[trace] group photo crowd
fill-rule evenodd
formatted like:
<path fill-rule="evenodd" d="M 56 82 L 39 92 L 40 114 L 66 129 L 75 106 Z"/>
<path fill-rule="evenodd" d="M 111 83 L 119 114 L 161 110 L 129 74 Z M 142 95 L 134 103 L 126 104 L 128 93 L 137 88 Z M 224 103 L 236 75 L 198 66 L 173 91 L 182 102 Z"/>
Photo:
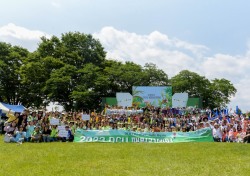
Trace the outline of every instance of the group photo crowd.
<path fill-rule="evenodd" d="M 107 107 L 101 113 L 94 112 L 61 112 L 32 111 L 25 109 L 23 113 L 14 113 L 10 110 L 6 115 L 8 118 L 3 127 L 4 139 L 5 142 L 11 142 L 19 144 L 26 142 L 70 142 L 74 142 L 74 135 L 77 130 L 125 130 L 143 133 L 144 132 L 190 132 L 205 128 L 211 128 L 212 134 L 215 142 L 227 142 L 250 143 L 250 120 L 247 114 L 238 114 L 234 112 L 227 112 L 218 110 L 214 111 L 207 109 L 186 109 L 164 108 L 148 107 L 141 109 L 125 109 L 117 107 Z"/>

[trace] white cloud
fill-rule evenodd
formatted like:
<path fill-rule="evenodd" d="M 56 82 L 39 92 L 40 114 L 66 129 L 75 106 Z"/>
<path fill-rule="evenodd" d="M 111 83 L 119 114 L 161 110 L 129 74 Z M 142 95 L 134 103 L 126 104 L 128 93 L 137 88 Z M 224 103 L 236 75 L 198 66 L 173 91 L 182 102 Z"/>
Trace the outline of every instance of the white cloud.
<path fill-rule="evenodd" d="M 38 30 L 30 30 L 26 28 L 19 26 L 16 25 L 12 23 L 7 24 L 7 25 L 0 27 L 0 41 L 11 43 L 13 45 L 20 45 L 32 51 L 36 49 L 36 46 L 42 36 L 50 37 L 50 35 Z"/>
<path fill-rule="evenodd" d="M 157 31 L 155 31 L 148 35 L 138 35 L 134 33 L 130 33 L 126 31 L 121 31 L 117 30 L 112 27 L 104 27 L 99 33 L 95 33 L 94 36 L 99 39 L 104 46 L 108 53 L 108 57 L 111 58 L 123 61 L 133 61 L 139 64 L 143 65 L 146 63 L 151 62 L 156 63 L 159 67 L 167 72 L 171 76 L 175 75 L 178 71 L 192 67 L 191 71 L 192 70 L 197 70 L 198 66 L 194 57 L 200 58 L 202 54 L 206 52 L 209 49 L 205 46 L 192 44 L 178 39 L 170 39 L 168 36 Z"/>
<path fill-rule="evenodd" d="M 232 82 L 237 83 L 240 79 L 244 79 L 247 74 L 248 76 L 248 71 L 250 68 L 250 57 L 246 55 L 244 56 L 233 56 L 222 54 L 216 54 L 216 55 L 212 57 L 208 57 L 201 65 L 202 69 L 204 73 L 207 77 L 212 78 L 215 76 L 218 78 L 223 78 L 230 79 Z"/>
<path fill-rule="evenodd" d="M 230 80 L 234 85 L 238 91 L 235 97 L 232 97 L 232 102 L 229 106 L 234 108 L 237 104 L 243 111 L 250 110 L 250 91 L 248 91 L 250 86 L 249 76 L 248 78 L 250 67 L 250 41 L 248 51 L 244 54 L 237 56 L 233 56 L 219 53 L 212 56 L 206 56 L 206 52 L 210 49 L 203 45 L 194 44 L 174 38 L 171 38 L 166 35 L 159 32 L 155 31 L 147 35 L 139 35 L 134 33 L 130 33 L 126 31 L 120 31 L 112 27 L 105 27 L 99 32 L 94 34 L 95 37 L 99 39 L 106 49 L 108 57 L 114 59 L 122 61 L 133 61 L 138 64 L 143 65 L 149 62 L 155 63 L 160 68 L 164 70 L 170 77 L 175 75 L 182 70 L 187 69 L 203 75 L 210 79 L 219 78 L 224 78 Z"/>
<path fill-rule="evenodd" d="M 60 2 L 57 0 L 58 1 L 53 1 L 52 0 L 51 5 L 56 8 L 60 8 L 61 6 Z"/>

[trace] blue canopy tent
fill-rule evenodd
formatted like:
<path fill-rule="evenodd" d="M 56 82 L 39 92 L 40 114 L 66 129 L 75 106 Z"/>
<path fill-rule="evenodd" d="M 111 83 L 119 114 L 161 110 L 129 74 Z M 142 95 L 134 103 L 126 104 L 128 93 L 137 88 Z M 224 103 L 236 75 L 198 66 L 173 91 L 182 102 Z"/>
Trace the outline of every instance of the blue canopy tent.
<path fill-rule="evenodd" d="M 2 111 L 2 113 L 8 113 L 8 112 L 10 108 L 12 112 L 16 112 L 21 113 L 24 111 L 25 107 L 21 105 L 12 105 L 1 102 L 0 103 L 0 108 Z"/>

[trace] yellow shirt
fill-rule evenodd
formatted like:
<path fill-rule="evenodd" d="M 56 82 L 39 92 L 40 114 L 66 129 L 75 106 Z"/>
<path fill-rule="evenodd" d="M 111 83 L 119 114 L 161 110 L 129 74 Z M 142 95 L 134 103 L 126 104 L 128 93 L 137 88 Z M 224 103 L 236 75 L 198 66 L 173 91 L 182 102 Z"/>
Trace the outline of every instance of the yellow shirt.
<path fill-rule="evenodd" d="M 16 122 L 17 123 L 18 122 L 18 118 L 14 115 L 9 112 L 8 112 L 6 116 L 8 117 L 7 123 L 12 122 Z"/>

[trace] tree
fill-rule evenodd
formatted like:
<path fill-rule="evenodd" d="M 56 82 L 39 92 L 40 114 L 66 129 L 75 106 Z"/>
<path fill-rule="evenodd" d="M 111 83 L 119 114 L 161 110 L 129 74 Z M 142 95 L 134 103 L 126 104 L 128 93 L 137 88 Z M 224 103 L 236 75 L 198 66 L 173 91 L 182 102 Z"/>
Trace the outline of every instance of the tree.
<path fill-rule="evenodd" d="M 10 46 L 12 45 L 6 43 L 0 42 L 0 89 L 1 101 L 3 101 L 12 104 L 16 104 L 20 103 L 21 99 L 21 91 L 23 88 L 21 84 L 20 67 L 23 63 L 23 60 L 28 56 L 29 52 L 25 49 L 21 47 L 15 46 Z"/>
<path fill-rule="evenodd" d="M 47 94 L 44 91 L 44 87 L 45 89 L 46 81 L 51 78 L 50 77 L 52 72 L 59 69 L 65 65 L 63 62 L 58 59 L 55 58 L 50 56 L 46 56 L 45 58 L 40 57 L 39 53 L 36 52 L 31 54 L 24 60 L 24 64 L 20 67 L 21 78 L 21 82 L 24 87 L 25 85 L 25 89 L 22 89 L 22 95 L 21 99 L 22 103 L 28 107 L 34 107 L 38 108 L 41 106 L 46 106 L 46 105 L 49 101 Z"/>
<path fill-rule="evenodd" d="M 70 110 L 73 106 L 73 100 L 70 96 L 76 85 L 74 83 L 74 79 L 76 75 L 76 71 L 77 71 L 75 67 L 71 65 L 66 64 L 66 65 L 62 67 L 51 72 L 50 78 L 46 81 L 46 84 L 43 90 L 50 100 L 54 102 L 58 102 L 62 104 L 66 110 Z"/>
<path fill-rule="evenodd" d="M 46 81 L 42 89 L 46 97 L 48 97 L 49 101 L 57 101 L 65 106 L 66 109 L 70 108 L 71 109 L 75 101 L 83 102 L 83 98 L 90 98 L 83 96 L 79 96 L 88 93 L 93 92 L 93 85 L 95 78 L 87 79 L 89 73 L 90 74 L 95 75 L 94 70 L 90 69 L 88 64 L 91 64 L 103 70 L 106 54 L 100 42 L 92 37 L 92 35 L 89 35 L 78 32 L 70 32 L 68 33 L 62 34 L 61 38 L 53 36 L 49 39 L 42 37 L 41 42 L 38 47 L 37 52 L 41 59 L 42 64 L 45 68 Z M 85 73 L 87 69 L 88 73 Z M 93 84 L 90 86 L 91 82 Z"/>
<path fill-rule="evenodd" d="M 173 88 L 173 93 L 185 92 L 189 94 L 190 97 L 198 97 L 203 99 L 203 106 L 212 108 L 219 107 L 223 107 L 230 102 L 229 98 L 235 94 L 237 90 L 234 87 L 231 83 L 231 82 L 225 79 L 215 79 L 210 82 L 208 79 L 203 76 L 198 75 L 197 73 L 191 72 L 187 70 L 183 70 L 185 71 L 182 71 L 171 79 L 171 81 Z"/>
<path fill-rule="evenodd" d="M 40 54 L 41 57 L 45 57 L 49 56 L 60 59 L 60 60 L 66 64 L 72 65 L 76 67 L 77 69 L 81 69 L 84 65 L 88 63 L 92 63 L 99 66 L 100 64 L 101 66 L 104 61 L 106 56 L 106 52 L 105 52 L 103 47 L 100 42 L 92 37 L 93 36 L 89 34 L 85 34 L 78 32 L 69 32 L 62 35 L 60 40 L 57 36 L 53 36 L 49 39 L 48 39 L 44 37 L 41 38 L 42 42 L 39 45 L 37 50 Z"/>
<path fill-rule="evenodd" d="M 208 79 L 203 76 L 198 75 L 197 73 L 191 72 L 187 70 L 183 70 L 178 74 L 176 76 L 172 77 L 171 82 L 173 89 L 173 93 L 176 93 L 185 92 L 189 94 L 189 96 L 194 97 L 205 97 L 206 94 L 209 89 L 210 83 Z"/>
<path fill-rule="evenodd" d="M 214 79 L 211 84 L 210 87 L 211 92 L 210 96 L 212 97 L 213 103 L 211 106 L 216 107 L 226 107 L 226 103 L 227 105 L 230 101 L 229 97 L 234 96 L 237 91 L 236 89 L 230 81 L 225 79 Z"/>
<path fill-rule="evenodd" d="M 107 79 L 103 73 L 103 69 L 91 63 L 88 63 L 81 69 L 77 71 L 79 78 L 78 85 L 77 83 L 76 87 L 71 94 L 71 96 L 75 101 L 75 108 L 78 109 L 86 108 L 91 109 L 97 109 L 99 105 L 100 98 L 101 96 L 106 94 L 107 87 L 109 86 L 109 83 Z"/>
<path fill-rule="evenodd" d="M 146 63 L 144 67 L 143 72 L 145 73 L 145 77 L 143 81 L 144 82 L 146 82 L 143 84 L 146 84 L 150 86 L 165 86 L 169 84 L 168 76 L 163 70 L 159 69 L 158 69 L 156 65 L 152 63 Z"/>

